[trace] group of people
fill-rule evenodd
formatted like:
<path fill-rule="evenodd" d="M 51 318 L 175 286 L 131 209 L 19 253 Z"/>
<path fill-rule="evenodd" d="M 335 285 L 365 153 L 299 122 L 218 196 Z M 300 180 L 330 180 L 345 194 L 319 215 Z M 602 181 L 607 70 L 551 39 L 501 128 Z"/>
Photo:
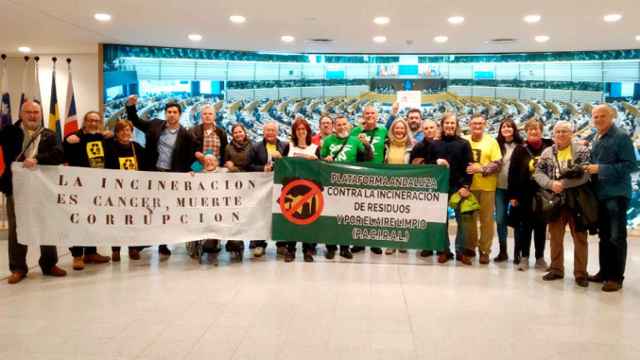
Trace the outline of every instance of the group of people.
<path fill-rule="evenodd" d="M 27 247 L 17 241 L 10 163 L 21 160 L 25 168 L 61 164 L 84 167 L 165 172 L 226 172 L 273 171 L 275 163 L 285 156 L 344 163 L 376 163 L 444 166 L 449 169 L 449 196 L 457 224 L 453 249 L 447 233 L 445 247 L 419 251 L 421 257 L 437 256 L 439 264 L 454 260 L 466 265 L 489 263 L 494 235 L 497 229 L 499 252 L 493 262 L 507 262 L 507 235 L 509 225 L 514 229 L 513 261 L 522 272 L 529 268 L 532 235 L 534 239 L 535 268 L 546 269 L 543 279 L 549 281 L 564 278 L 564 229 L 569 225 L 574 244 L 574 275 L 577 286 L 588 286 L 589 281 L 602 283 L 604 292 L 622 289 L 627 252 L 626 213 L 631 193 L 630 175 L 637 167 L 630 137 L 614 125 L 615 110 L 605 104 L 594 107 L 592 115 L 598 134 L 591 144 L 575 139 L 571 122 L 558 121 L 553 128 L 553 140 L 543 138 L 543 123 L 534 117 L 524 123 L 524 140 L 515 121 L 508 116 L 500 123 L 497 139 L 485 132 L 487 119 L 481 114 L 471 116 L 468 135 L 462 135 L 456 113 L 445 113 L 438 121 L 424 120 L 420 109 L 409 109 L 404 118 L 397 116 L 397 105 L 385 125 L 379 125 L 379 115 L 375 106 L 365 106 L 360 124 L 352 125 L 346 115 L 321 116 L 318 134 L 313 134 L 307 120 L 300 116 L 292 123 L 290 141 L 278 139 L 278 122 L 269 122 L 263 125 L 263 140 L 251 143 L 243 124 L 232 125 L 230 137 L 216 125 L 214 107 L 204 106 L 201 110 L 202 124 L 188 129 L 180 125 L 181 105 L 169 101 L 165 107 L 165 119 L 142 120 L 137 114 L 137 96 L 130 96 L 126 104 L 127 120 L 118 120 L 112 132 L 104 129 L 102 114 L 93 111 L 86 114 L 81 129 L 58 145 L 53 131 L 41 127 L 41 105 L 29 100 L 22 107 L 19 121 L 2 129 L 0 139 L 7 167 L 0 183 L 0 190 L 6 194 L 9 231 L 10 284 L 21 282 L 28 272 L 26 261 Z M 111 256 L 100 255 L 95 247 L 71 247 L 74 270 L 82 270 L 86 264 L 120 261 L 120 248 L 113 247 Z M 40 263 L 44 275 L 63 276 L 67 273 L 57 266 L 56 247 L 42 245 Z M 587 275 L 588 231 L 598 233 L 600 272 Z M 337 253 L 348 260 L 365 248 L 359 246 L 327 244 L 325 254 L 326 259 L 333 259 Z M 277 252 L 288 263 L 296 257 L 296 242 L 276 242 Z M 244 249 L 243 241 L 226 241 L 226 250 L 241 258 Z M 267 241 L 255 240 L 249 243 L 254 257 L 264 256 Z M 304 261 L 313 262 L 317 245 L 304 242 L 302 248 Z M 145 148 L 131 139 L 134 127 L 145 133 Z M 128 253 L 131 260 L 139 259 L 143 247 L 129 247 Z M 547 229 L 550 236 L 550 266 L 545 260 Z M 161 244 L 159 254 L 169 256 L 172 250 Z M 372 247 L 370 252 L 380 255 L 384 249 Z M 384 253 L 391 256 L 396 249 L 386 249 Z"/>

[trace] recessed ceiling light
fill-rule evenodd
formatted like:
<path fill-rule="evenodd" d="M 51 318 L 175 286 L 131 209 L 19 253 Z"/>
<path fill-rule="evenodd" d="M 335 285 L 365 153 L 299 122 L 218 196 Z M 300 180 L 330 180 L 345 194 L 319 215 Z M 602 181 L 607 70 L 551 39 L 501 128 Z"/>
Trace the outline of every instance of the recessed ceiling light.
<path fill-rule="evenodd" d="M 30 47 L 22 46 L 18 48 L 18 51 L 22 53 L 30 53 L 32 51 Z"/>
<path fill-rule="evenodd" d="M 541 20 L 541 16 L 537 14 L 529 14 L 531 15 L 527 15 L 522 19 L 526 22 L 532 24 L 537 23 Z"/>
<path fill-rule="evenodd" d="M 378 25 L 385 25 L 389 23 L 391 18 L 383 16 L 379 16 L 374 18 L 373 22 Z"/>
<path fill-rule="evenodd" d="M 640 41 L 640 35 L 638 35 L 635 37 L 636 41 Z"/>
<path fill-rule="evenodd" d="M 94 15 L 94 19 L 101 22 L 109 22 L 111 19 L 112 18 L 110 14 L 104 13 L 97 13 L 95 14 Z"/>
<path fill-rule="evenodd" d="M 540 43 L 544 43 L 550 40 L 550 37 L 545 35 L 539 35 L 534 37 L 535 41 Z"/>
<path fill-rule="evenodd" d="M 605 22 L 609 22 L 610 23 L 619 21 L 622 19 L 622 15 L 620 14 L 608 14 L 603 17 L 603 18 Z"/>
<path fill-rule="evenodd" d="M 461 16 L 453 16 L 448 18 L 448 22 L 451 24 L 456 25 L 462 24 L 465 20 L 465 18 Z"/>
<path fill-rule="evenodd" d="M 202 40 L 202 35 L 194 33 L 190 34 L 188 34 L 188 39 L 194 42 L 198 42 Z"/>
<path fill-rule="evenodd" d="M 384 36 L 375 36 L 373 39 L 374 42 L 379 43 L 383 43 L 387 41 L 387 38 Z"/>
<path fill-rule="evenodd" d="M 294 37 L 290 35 L 285 35 L 281 36 L 281 41 L 286 43 L 290 43 L 294 41 L 295 41 L 295 37 Z"/>
<path fill-rule="evenodd" d="M 448 41 L 448 37 L 443 35 L 439 35 L 441 36 L 435 36 L 433 40 L 438 43 L 446 43 Z"/>
<path fill-rule="evenodd" d="M 244 16 L 238 15 L 233 15 L 229 17 L 229 20 L 234 23 L 239 24 L 246 22 L 246 18 Z"/>

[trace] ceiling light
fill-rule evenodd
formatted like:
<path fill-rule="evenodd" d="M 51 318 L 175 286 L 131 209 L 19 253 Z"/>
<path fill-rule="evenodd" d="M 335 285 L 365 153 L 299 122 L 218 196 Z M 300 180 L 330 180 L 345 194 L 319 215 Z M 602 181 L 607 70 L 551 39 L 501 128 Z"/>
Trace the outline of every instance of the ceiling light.
<path fill-rule="evenodd" d="M 456 25 L 462 24 L 465 20 L 465 18 L 461 16 L 453 16 L 448 18 L 448 22 L 451 24 Z"/>
<path fill-rule="evenodd" d="M 374 18 L 373 22 L 378 25 L 385 25 L 389 23 L 391 18 L 383 16 L 379 16 Z"/>
<path fill-rule="evenodd" d="M 30 47 L 22 46 L 18 48 L 18 51 L 22 53 L 30 53 L 32 51 Z"/>
<path fill-rule="evenodd" d="M 636 41 L 640 41 L 640 35 L 638 35 L 635 37 Z"/>
<path fill-rule="evenodd" d="M 544 43 L 550 40 L 550 37 L 545 35 L 539 35 L 534 37 L 535 41 L 540 43 Z"/>
<path fill-rule="evenodd" d="M 294 41 L 295 41 L 295 37 L 294 37 L 290 35 L 285 35 L 281 36 L 281 41 L 286 43 L 290 43 Z"/>
<path fill-rule="evenodd" d="M 239 24 L 246 22 L 246 18 L 244 16 L 238 15 L 233 15 L 229 17 L 229 20 L 234 23 Z"/>
<path fill-rule="evenodd" d="M 607 22 L 611 23 L 619 21 L 622 19 L 622 15 L 620 14 L 609 14 L 604 16 L 604 21 Z"/>
<path fill-rule="evenodd" d="M 448 41 L 448 37 L 446 36 L 440 35 L 442 36 L 435 36 L 433 40 L 438 43 L 446 43 Z"/>
<path fill-rule="evenodd" d="M 527 15 L 522 19 L 526 22 L 530 24 L 538 23 L 541 19 L 541 16 L 537 14 L 530 14 L 532 15 Z"/>
<path fill-rule="evenodd" d="M 202 35 L 194 33 L 190 34 L 188 34 L 188 39 L 194 42 L 198 42 L 202 40 Z"/>
<path fill-rule="evenodd" d="M 101 22 L 109 22 L 111 19 L 112 18 L 110 14 L 104 13 L 97 13 L 95 14 L 94 15 L 94 19 Z"/>
<path fill-rule="evenodd" d="M 384 36 L 375 36 L 373 39 L 374 42 L 379 43 L 383 43 L 387 41 L 387 38 Z"/>

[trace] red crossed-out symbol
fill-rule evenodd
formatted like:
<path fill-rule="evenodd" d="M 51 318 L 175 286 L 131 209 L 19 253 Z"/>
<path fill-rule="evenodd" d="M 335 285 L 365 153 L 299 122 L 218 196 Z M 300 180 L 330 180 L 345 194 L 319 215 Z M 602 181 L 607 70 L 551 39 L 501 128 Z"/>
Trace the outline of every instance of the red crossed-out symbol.
<path fill-rule="evenodd" d="M 290 222 L 299 225 L 307 225 L 316 221 L 321 215 L 323 208 L 323 195 L 321 190 L 317 184 L 309 180 L 299 179 L 288 183 L 282 190 L 278 202 L 283 216 Z"/>

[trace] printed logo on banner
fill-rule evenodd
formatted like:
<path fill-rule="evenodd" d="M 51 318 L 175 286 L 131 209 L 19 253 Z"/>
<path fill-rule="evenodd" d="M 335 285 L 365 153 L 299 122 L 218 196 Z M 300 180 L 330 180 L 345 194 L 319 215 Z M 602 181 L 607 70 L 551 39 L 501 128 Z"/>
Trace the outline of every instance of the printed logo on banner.
<path fill-rule="evenodd" d="M 307 225 L 316 221 L 320 216 L 324 207 L 324 200 L 321 187 L 312 180 L 301 179 L 297 179 L 291 181 L 283 187 L 278 200 L 281 211 L 286 220 L 297 225 Z"/>

